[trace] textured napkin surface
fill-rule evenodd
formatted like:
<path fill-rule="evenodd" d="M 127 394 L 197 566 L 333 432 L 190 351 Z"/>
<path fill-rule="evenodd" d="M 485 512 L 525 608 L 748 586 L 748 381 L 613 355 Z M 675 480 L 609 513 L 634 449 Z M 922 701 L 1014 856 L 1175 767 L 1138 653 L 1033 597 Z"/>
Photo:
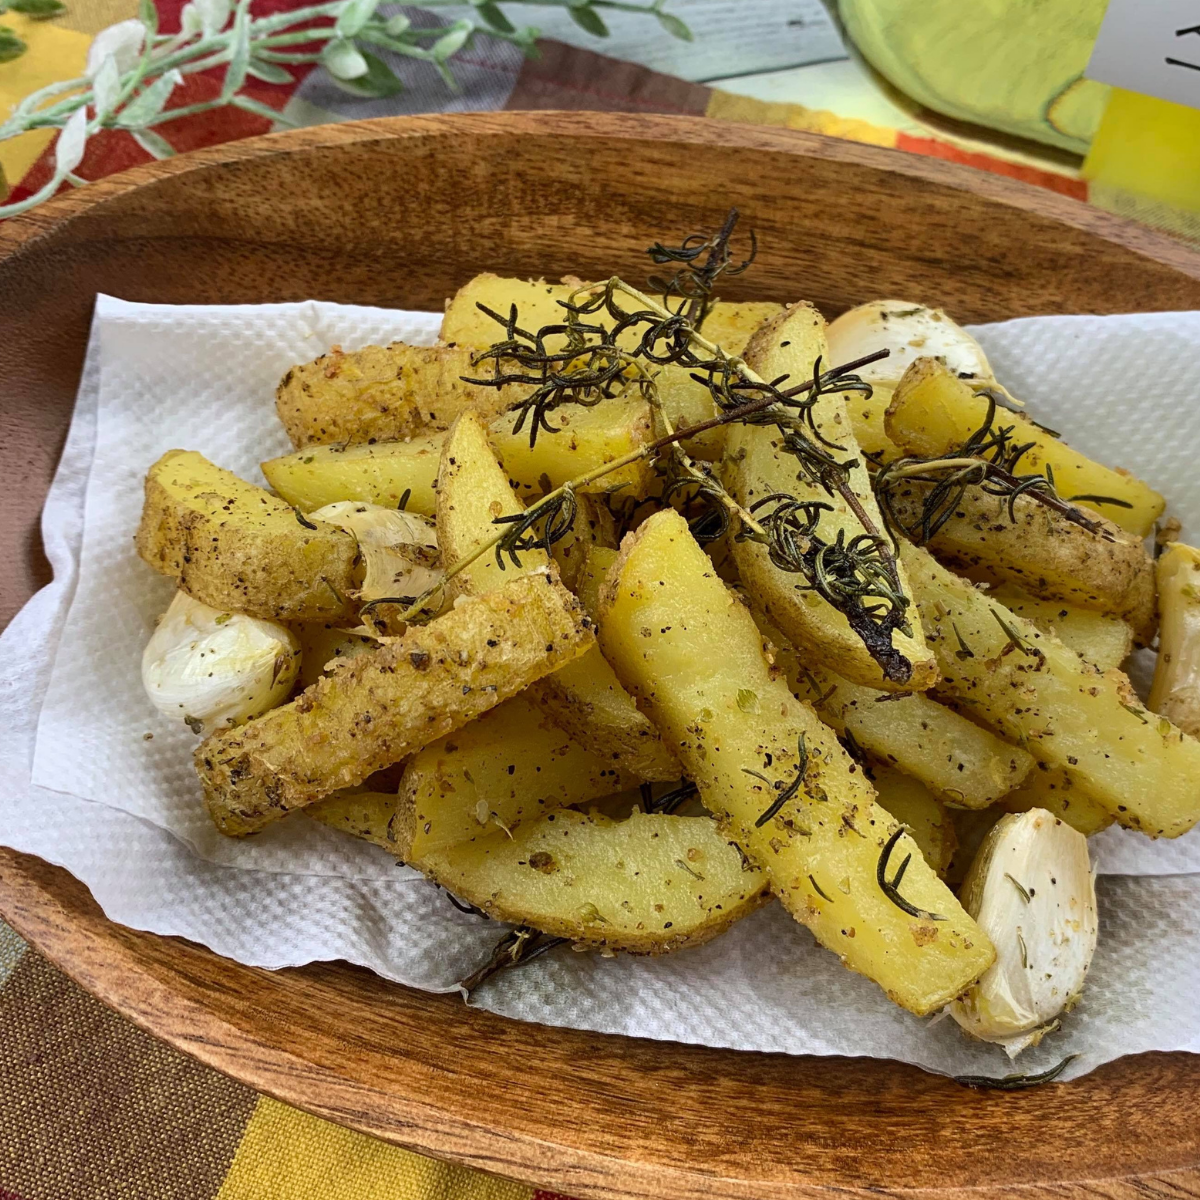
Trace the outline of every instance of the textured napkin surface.
<path fill-rule="evenodd" d="M 433 339 L 437 316 L 312 303 L 248 308 L 168 308 L 100 299 L 76 415 L 42 525 L 55 582 L 33 599 L 0 640 L 0 842 L 63 865 L 86 883 L 110 917 L 134 927 L 187 936 L 241 961 L 270 968 L 340 957 L 412 986 L 444 991 L 481 961 L 501 930 L 455 910 L 442 893 L 381 852 L 296 818 L 246 843 L 219 838 L 204 818 L 189 761 L 195 738 L 158 715 L 140 693 L 139 652 L 171 590 L 138 561 L 132 547 L 145 468 L 166 448 L 195 448 L 247 478 L 259 482 L 258 461 L 289 449 L 273 413 L 273 387 L 284 370 L 339 343 L 348 349 L 374 341 Z M 773 905 L 706 947 L 658 960 L 603 959 L 561 951 L 484 986 L 476 1000 L 500 1013 L 535 1021 L 752 1050 L 876 1055 L 943 1071 L 1005 1073 L 1003 1052 L 967 1042 L 950 1021 L 920 1022 L 892 1007 L 872 984 L 847 972 Z M 1190 383 L 1200 375 L 1200 314 L 1121 317 L 1039 318 L 977 329 L 1001 380 L 1083 449 L 1153 479 L 1191 529 L 1200 528 L 1200 482 L 1188 468 Z M 1062 1033 L 1020 1060 L 1031 1071 L 1078 1051 L 1074 1074 L 1126 1053 L 1152 1049 L 1200 1050 L 1200 876 L 1200 838 L 1156 843 L 1118 831 L 1093 840 L 1110 878 L 1101 879 L 1102 936 L 1085 1000 Z M 1155 361 L 1154 389 L 1134 393 L 1124 382 L 1138 362 Z"/>

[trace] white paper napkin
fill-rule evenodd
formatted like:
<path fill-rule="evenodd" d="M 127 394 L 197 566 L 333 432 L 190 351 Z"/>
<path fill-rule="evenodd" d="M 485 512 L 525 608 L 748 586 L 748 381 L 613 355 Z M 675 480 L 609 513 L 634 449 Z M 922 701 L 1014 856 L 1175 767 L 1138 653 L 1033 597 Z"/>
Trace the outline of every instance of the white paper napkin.
<path fill-rule="evenodd" d="M 259 460 L 288 449 L 273 414 L 273 386 L 286 367 L 340 344 L 433 337 L 436 316 L 311 303 L 237 309 L 133 305 L 101 297 L 72 431 L 43 518 L 43 533 L 55 577 L 0 638 L 0 842 L 63 865 L 89 886 L 109 917 L 138 928 L 189 937 L 240 961 L 271 968 L 339 957 L 411 986 L 446 991 L 485 957 L 501 928 L 455 911 L 442 893 L 381 852 L 296 818 L 247 843 L 218 838 L 203 815 L 189 761 L 194 738 L 157 715 L 142 696 L 137 663 L 144 640 L 171 592 L 137 560 L 132 547 L 146 465 L 172 445 L 193 448 L 253 480 Z M 560 951 L 484 986 L 476 999 L 495 1011 L 527 1020 L 752 1050 L 888 1056 L 949 1073 L 1005 1073 L 1004 1052 L 967 1041 L 948 1020 L 932 1027 L 895 1009 L 872 984 L 847 972 L 774 905 L 706 947 L 657 960 L 606 959 Z M 1113 318 L 1040 318 L 977 329 L 1000 378 L 1083 449 L 1150 477 L 1193 530 L 1200 527 L 1200 484 L 1188 470 L 1192 381 L 1200 377 L 1200 314 Z M 1127 876 L 1101 879 L 1102 938 L 1084 1002 L 1059 1035 L 1020 1061 L 1033 1071 L 1077 1051 L 1074 1075 L 1123 1054 L 1152 1049 L 1200 1050 L 1200 876 L 1200 838 L 1161 843 L 1110 831 L 1097 840 L 1106 869 Z M 1132 382 L 1147 361 L 1155 365 L 1153 385 Z M 1117 404 L 1140 415 L 1114 420 Z"/>

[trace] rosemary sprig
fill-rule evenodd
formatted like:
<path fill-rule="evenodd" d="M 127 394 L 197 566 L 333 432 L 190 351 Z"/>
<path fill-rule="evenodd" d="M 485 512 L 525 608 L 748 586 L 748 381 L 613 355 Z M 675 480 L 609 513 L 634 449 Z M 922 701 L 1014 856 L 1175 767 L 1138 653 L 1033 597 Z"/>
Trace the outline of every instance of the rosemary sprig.
<path fill-rule="evenodd" d="M 989 403 L 985 421 L 960 448 L 942 456 L 900 458 L 883 466 L 874 475 L 873 486 L 888 526 L 921 545 L 930 541 L 951 517 L 970 487 L 977 487 L 987 494 L 1006 499 L 1010 522 L 1016 522 L 1015 504 L 1024 495 L 1097 536 L 1113 540 L 1104 526 L 1058 495 L 1051 472 L 1018 474 L 1019 461 L 1036 443 L 1017 443 L 1014 436 L 1016 426 L 996 427 L 997 397 L 993 389 L 980 389 Z M 918 519 L 906 526 L 896 512 L 892 494 L 906 481 L 930 486 Z M 1091 496 L 1077 499 L 1122 503 L 1111 498 Z"/>
<path fill-rule="evenodd" d="M 1035 1074 L 1012 1074 L 999 1078 L 974 1075 L 968 1075 L 953 1077 L 954 1082 L 971 1088 L 1010 1091 L 1033 1087 L 1056 1080 L 1079 1055 L 1073 1052 L 1048 1070 Z"/>
<path fill-rule="evenodd" d="M 656 799 L 646 796 L 643 802 L 643 810 L 648 813 L 660 813 L 669 814 L 673 813 L 685 803 L 698 794 L 698 788 L 696 784 L 690 781 L 681 781 L 679 786 L 665 793 Z"/>
<path fill-rule="evenodd" d="M 565 943 L 568 939 L 549 935 L 530 926 L 520 926 L 504 935 L 497 944 L 487 962 L 458 984 L 467 997 L 484 982 L 498 972 L 527 964 L 549 951 Z"/>
<path fill-rule="evenodd" d="M 892 851 L 905 831 L 902 825 L 894 832 L 885 845 L 880 855 L 877 865 L 877 882 L 886 897 L 901 910 L 917 918 L 934 921 L 945 921 L 946 917 L 917 907 L 905 899 L 898 891 L 912 857 L 911 852 L 907 855 L 890 881 L 886 875 Z"/>
<path fill-rule="evenodd" d="M 761 828 L 777 815 L 782 809 L 799 791 L 806 778 L 809 761 L 805 733 L 799 735 L 797 764 L 794 775 L 790 782 L 785 785 L 782 780 L 772 781 L 757 771 L 743 767 L 742 772 L 759 779 L 776 792 L 776 796 L 770 805 L 755 821 L 755 828 Z"/>

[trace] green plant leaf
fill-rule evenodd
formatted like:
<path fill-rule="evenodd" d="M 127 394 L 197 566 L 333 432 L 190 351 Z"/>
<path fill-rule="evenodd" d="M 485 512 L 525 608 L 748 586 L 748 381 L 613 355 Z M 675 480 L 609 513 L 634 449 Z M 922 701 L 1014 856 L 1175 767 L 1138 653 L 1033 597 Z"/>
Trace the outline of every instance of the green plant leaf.
<path fill-rule="evenodd" d="M 379 0 L 347 0 L 335 23 L 335 32 L 339 37 L 350 39 L 359 33 L 371 18 L 379 4 Z"/>
<path fill-rule="evenodd" d="M 345 39 L 335 39 L 327 42 L 321 53 L 321 61 L 335 81 L 342 82 L 349 81 L 365 76 L 370 68 L 365 56 L 354 43 Z"/>
<path fill-rule="evenodd" d="M 230 105 L 259 116 L 273 123 L 280 124 L 289 128 L 296 128 L 296 122 L 281 112 L 248 96 L 238 94 L 230 100 Z"/>
<path fill-rule="evenodd" d="M 249 0 L 241 0 L 236 9 L 232 31 L 232 46 L 230 59 L 222 86 L 221 99 L 226 102 L 241 89 L 245 81 L 250 61 L 250 30 Z"/>
<path fill-rule="evenodd" d="M 694 41 L 694 36 L 687 24 L 676 15 L 662 11 L 657 11 L 655 15 L 663 29 L 672 36 L 680 40 L 690 42 Z"/>
<path fill-rule="evenodd" d="M 408 31 L 411 25 L 411 20 L 404 13 L 399 13 L 389 18 L 385 25 L 385 31 L 389 36 L 397 37 Z"/>
<path fill-rule="evenodd" d="M 375 99 L 388 97 L 403 91 L 403 85 L 389 66 L 376 56 L 364 51 L 360 51 L 367 67 L 366 73 L 349 80 L 334 76 L 334 81 L 343 91 L 356 96 Z"/>
<path fill-rule="evenodd" d="M 257 59 L 252 59 L 247 68 L 247 74 L 263 82 L 274 84 L 289 85 L 293 83 L 293 76 L 282 67 L 272 63 Z"/>
<path fill-rule="evenodd" d="M 173 70 L 161 76 L 146 87 L 121 110 L 113 123 L 117 128 L 134 129 L 140 128 L 161 114 L 174 88 L 183 81 L 179 70 Z"/>
<path fill-rule="evenodd" d="M 430 54 L 439 61 L 444 62 L 460 50 L 466 43 L 473 31 L 473 25 L 468 21 L 459 21 L 450 27 L 449 31 L 435 41 L 429 49 Z"/>
<path fill-rule="evenodd" d="M 130 134 L 139 146 L 157 160 L 162 160 L 174 156 L 175 152 L 169 143 L 160 135 L 149 129 L 143 130 L 131 130 Z"/>
<path fill-rule="evenodd" d="M 12 61 L 26 52 L 27 44 L 9 27 L 0 27 L 0 63 Z"/>
<path fill-rule="evenodd" d="M 515 33 L 515 27 L 505 14 L 493 0 L 479 0 L 475 4 L 476 11 L 481 19 L 490 27 L 504 33 Z"/>
<path fill-rule="evenodd" d="M 17 12 L 36 20 L 45 20 L 57 17 L 67 12 L 67 6 L 59 0 L 9 0 L 8 6 L 12 11 Z"/>
<path fill-rule="evenodd" d="M 569 14 L 576 24 L 589 33 L 597 37 L 609 37 L 609 31 L 605 23 L 596 11 L 589 6 L 571 5 L 568 9 Z"/>

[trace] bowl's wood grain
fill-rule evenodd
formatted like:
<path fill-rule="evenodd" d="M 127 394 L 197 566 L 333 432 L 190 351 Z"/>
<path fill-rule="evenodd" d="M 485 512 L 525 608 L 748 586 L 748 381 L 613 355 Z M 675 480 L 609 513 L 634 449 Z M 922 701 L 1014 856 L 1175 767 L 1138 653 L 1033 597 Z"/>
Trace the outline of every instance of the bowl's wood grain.
<path fill-rule="evenodd" d="M 538 113 L 419 118 L 313 129 L 219 147 L 101 181 L 0 228 L 0 377 L 4 382 L 0 456 L 7 519 L 0 527 L 0 624 L 45 580 L 36 521 L 71 412 L 95 292 L 160 302 L 275 301 L 308 297 L 410 307 L 434 307 L 479 268 L 529 275 L 646 273 L 641 246 L 708 224 L 734 202 L 761 236 L 762 256 L 730 296 L 812 299 L 832 314 L 861 300 L 890 294 L 938 302 L 966 320 L 1050 313 L 1200 308 L 1200 254 L 1066 199 L 948 164 L 794 133 L 673 118 Z M 1200 1195 L 1200 1061 L 1185 1055 L 1147 1055 L 1115 1063 L 1075 1083 L 1018 1094 L 976 1093 L 895 1063 L 743 1054 L 520 1025 L 337 964 L 269 974 L 228 962 L 195 945 L 114 926 L 70 876 L 31 857 L 0 850 L 0 912 L 38 948 L 103 1000 L 162 1038 L 251 1085 L 311 1111 L 424 1152 L 587 1197 L 800 1197 L 840 1191 L 952 1195 L 969 1188 L 992 1198 L 1015 1188 L 1045 1196 Z"/>

